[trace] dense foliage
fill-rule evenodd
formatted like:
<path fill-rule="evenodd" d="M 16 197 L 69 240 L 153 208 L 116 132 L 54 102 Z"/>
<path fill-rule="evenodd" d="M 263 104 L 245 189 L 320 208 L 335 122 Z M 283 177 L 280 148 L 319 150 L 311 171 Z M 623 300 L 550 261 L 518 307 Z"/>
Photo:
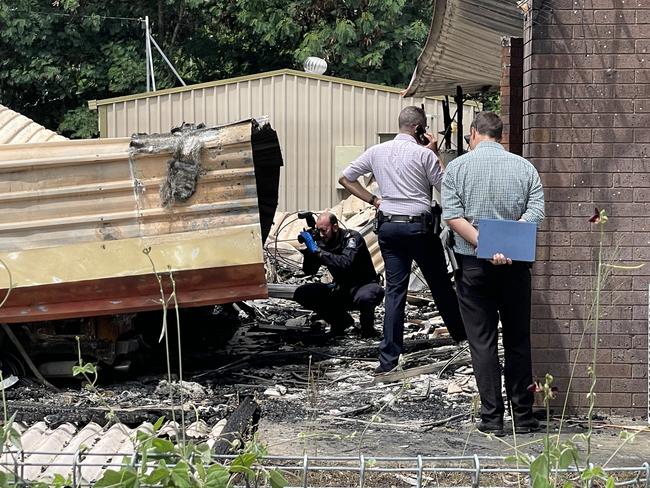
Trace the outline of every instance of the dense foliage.
<path fill-rule="evenodd" d="M 186 82 L 190 84 L 284 68 L 299 68 L 307 56 L 325 57 L 331 67 L 326 74 L 403 87 L 407 84 L 427 34 L 432 1 L 393 0 L 142 0 L 137 2 L 92 0 L 6 0 L 0 3 L 0 103 L 70 137 L 89 137 L 96 134 L 96 116 L 86 108 L 86 101 L 146 91 L 143 18 L 149 16 L 153 36 Z M 175 86 L 179 83 L 156 52 L 154 56 L 157 89 Z"/>

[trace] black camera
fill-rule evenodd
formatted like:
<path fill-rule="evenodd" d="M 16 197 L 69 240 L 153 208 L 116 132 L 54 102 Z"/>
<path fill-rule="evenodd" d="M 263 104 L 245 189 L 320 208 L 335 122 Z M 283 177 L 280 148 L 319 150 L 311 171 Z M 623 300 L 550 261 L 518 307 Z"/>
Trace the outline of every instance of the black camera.
<path fill-rule="evenodd" d="M 304 230 L 310 234 L 315 241 L 320 240 L 320 233 L 316 227 L 315 213 L 308 211 L 304 212 L 298 212 L 297 216 L 300 219 L 305 219 L 307 226 Z M 304 244 L 304 239 L 300 234 L 297 239 L 299 243 Z"/>

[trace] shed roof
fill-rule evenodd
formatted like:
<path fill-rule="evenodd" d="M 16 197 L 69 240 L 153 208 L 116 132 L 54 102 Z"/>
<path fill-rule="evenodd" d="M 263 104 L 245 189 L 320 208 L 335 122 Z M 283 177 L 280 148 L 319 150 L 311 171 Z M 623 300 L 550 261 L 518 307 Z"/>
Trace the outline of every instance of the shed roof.
<path fill-rule="evenodd" d="M 68 139 L 36 123 L 27 117 L 16 112 L 3 105 L 0 105 L 0 144 L 10 144 L 35 143 L 66 140 Z"/>
<path fill-rule="evenodd" d="M 465 92 L 474 92 L 488 86 L 498 86 L 501 72 L 501 40 L 503 36 L 519 37 L 523 36 L 523 17 L 513 0 L 434 0 L 433 16 L 427 41 L 420 55 L 410 83 L 404 96 L 430 96 L 455 94 L 459 84 Z"/>
<path fill-rule="evenodd" d="M 88 103 L 90 109 L 97 109 L 98 106 L 127 101 L 159 96 L 169 94 L 178 93 L 230 84 L 267 78 L 278 76 L 287 75 L 318 80 L 363 88 L 398 94 L 402 93 L 403 89 L 377 84 L 369 83 L 331 76 L 319 75 L 291 69 L 281 69 L 272 71 L 197 84 L 131 95 L 97 100 L 90 100 Z"/>

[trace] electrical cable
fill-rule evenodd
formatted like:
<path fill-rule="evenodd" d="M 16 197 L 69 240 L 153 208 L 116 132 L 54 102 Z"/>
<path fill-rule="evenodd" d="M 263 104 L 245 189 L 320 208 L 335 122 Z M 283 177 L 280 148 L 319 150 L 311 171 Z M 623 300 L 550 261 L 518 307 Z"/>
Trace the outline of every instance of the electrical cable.
<path fill-rule="evenodd" d="M 54 12 L 26 11 L 22 11 L 16 7 L 7 9 L 11 12 L 17 12 L 25 14 L 34 15 L 40 15 L 48 17 L 53 16 L 70 17 L 90 19 L 115 20 L 122 20 L 131 21 L 144 22 L 145 18 L 118 17 L 120 16 L 103 16 L 98 14 L 94 15 L 70 14 L 66 13 Z"/>

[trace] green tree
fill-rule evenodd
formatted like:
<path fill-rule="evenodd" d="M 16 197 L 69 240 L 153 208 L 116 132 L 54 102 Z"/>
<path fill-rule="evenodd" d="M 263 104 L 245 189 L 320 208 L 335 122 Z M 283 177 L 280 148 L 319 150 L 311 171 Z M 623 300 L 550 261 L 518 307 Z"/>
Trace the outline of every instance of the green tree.
<path fill-rule="evenodd" d="M 70 137 L 89 137 L 97 134 L 96 115 L 86 108 L 87 100 L 139 93 L 146 89 L 143 18 L 149 16 L 153 36 L 185 81 L 189 84 L 289 67 L 298 68 L 307 56 L 321 56 L 329 62 L 328 74 L 359 80 L 401 86 L 406 86 L 426 37 L 432 1 L 394 0 L 199 0 L 142 0 L 138 2 L 106 2 L 102 0 L 6 0 L 0 3 L 0 102 L 46 126 L 55 129 Z M 157 89 L 176 86 L 178 82 L 158 54 L 153 52 Z"/>
<path fill-rule="evenodd" d="M 245 24 L 249 25 L 261 41 L 273 46 L 280 46 L 283 53 L 292 57 L 299 65 L 309 56 L 323 57 L 329 64 L 328 74 L 363 81 L 406 87 L 427 35 L 432 9 L 431 1 L 420 2 L 411 0 L 292 0 L 237 0 L 239 11 L 238 18 Z"/>

